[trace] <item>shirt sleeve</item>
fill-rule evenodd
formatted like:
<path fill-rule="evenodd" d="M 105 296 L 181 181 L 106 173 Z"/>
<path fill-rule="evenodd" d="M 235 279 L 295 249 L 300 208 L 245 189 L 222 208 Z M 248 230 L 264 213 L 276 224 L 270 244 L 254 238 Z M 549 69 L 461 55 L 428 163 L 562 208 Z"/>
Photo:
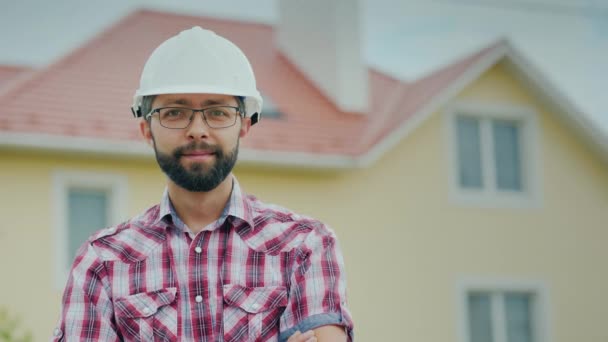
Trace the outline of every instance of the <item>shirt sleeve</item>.
<path fill-rule="evenodd" d="M 323 226 L 324 230 L 313 230 L 306 239 L 302 247 L 298 249 L 296 257 L 297 265 L 291 276 L 291 283 L 288 303 L 281 317 L 281 330 L 279 341 L 285 341 L 298 330 L 302 332 L 326 325 L 338 325 L 343 327 L 351 342 L 353 338 L 353 322 L 346 305 L 346 278 L 343 258 L 334 233 Z"/>
<path fill-rule="evenodd" d="M 51 341 L 120 341 L 115 328 L 112 302 L 109 293 L 109 283 L 104 265 L 89 242 L 87 242 L 77 252 L 63 296 L 61 317 L 58 325 L 53 334 Z"/>

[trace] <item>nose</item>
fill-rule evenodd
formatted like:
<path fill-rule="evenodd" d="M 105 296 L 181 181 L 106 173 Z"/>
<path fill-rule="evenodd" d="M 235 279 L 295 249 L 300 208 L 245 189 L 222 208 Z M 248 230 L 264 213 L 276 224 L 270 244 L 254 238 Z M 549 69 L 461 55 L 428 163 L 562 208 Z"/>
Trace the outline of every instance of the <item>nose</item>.
<path fill-rule="evenodd" d="M 189 126 L 185 129 L 187 129 L 187 134 L 189 139 L 194 139 L 194 140 L 206 138 L 208 137 L 209 127 L 204 120 L 202 112 L 195 112 Z"/>

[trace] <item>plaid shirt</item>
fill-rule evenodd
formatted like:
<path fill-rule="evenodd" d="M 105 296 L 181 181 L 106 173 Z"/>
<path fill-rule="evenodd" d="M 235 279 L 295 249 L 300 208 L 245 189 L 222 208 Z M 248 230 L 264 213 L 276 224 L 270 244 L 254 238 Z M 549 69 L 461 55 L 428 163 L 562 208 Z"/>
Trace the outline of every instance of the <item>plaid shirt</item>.
<path fill-rule="evenodd" d="M 220 218 L 194 235 L 177 216 L 165 191 L 160 204 L 152 207 L 139 216 L 117 226 L 102 230 L 91 237 L 77 252 L 63 297 L 62 315 L 52 341 L 284 341 L 297 330 L 303 331 L 329 324 L 343 325 L 351 341 L 353 324 L 345 302 L 345 278 L 343 261 L 334 232 L 319 221 L 298 215 L 282 208 L 262 203 L 252 196 L 244 196 L 235 178 L 231 196 Z"/>

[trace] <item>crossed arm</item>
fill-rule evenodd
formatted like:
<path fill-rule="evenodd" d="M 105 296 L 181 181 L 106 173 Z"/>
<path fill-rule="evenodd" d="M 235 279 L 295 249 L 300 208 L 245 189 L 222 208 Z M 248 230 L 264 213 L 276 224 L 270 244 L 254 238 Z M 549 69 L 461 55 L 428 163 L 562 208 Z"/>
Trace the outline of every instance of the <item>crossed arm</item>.
<path fill-rule="evenodd" d="M 347 341 L 347 336 L 342 327 L 335 325 L 327 325 L 302 333 L 298 331 L 289 338 L 287 342 L 343 342 Z"/>
<path fill-rule="evenodd" d="M 302 258 L 303 262 L 293 276 L 292 282 L 293 300 L 287 308 L 292 319 L 305 307 L 308 312 L 300 315 L 297 321 L 288 321 L 287 327 L 292 327 L 283 333 L 291 334 L 287 342 L 318 342 L 347 341 L 352 335 L 352 321 L 348 312 L 344 306 L 345 288 L 342 256 L 332 237 L 320 236 L 321 242 L 311 243 L 309 258 Z M 53 340 L 59 341 L 70 336 L 79 336 L 81 340 L 97 340 L 101 335 L 105 341 L 119 340 L 112 318 L 113 310 L 107 308 L 111 305 L 111 299 L 107 296 L 109 286 L 100 259 L 90 246 L 83 246 L 79 252 L 64 297 L 62 318 Z M 93 307 L 92 313 L 83 317 L 82 313 Z M 302 330 L 311 329 L 302 333 L 295 331 L 298 327 Z"/>

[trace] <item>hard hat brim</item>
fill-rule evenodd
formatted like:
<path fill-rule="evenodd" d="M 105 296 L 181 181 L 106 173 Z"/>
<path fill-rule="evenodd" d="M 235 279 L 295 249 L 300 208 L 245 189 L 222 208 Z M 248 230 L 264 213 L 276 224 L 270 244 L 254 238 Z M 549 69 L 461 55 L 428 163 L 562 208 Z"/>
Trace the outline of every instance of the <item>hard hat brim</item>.
<path fill-rule="evenodd" d="M 137 116 L 140 116 L 144 114 L 137 115 L 136 113 L 140 112 L 142 100 L 144 96 L 149 96 L 165 94 L 217 94 L 233 96 L 241 96 L 245 98 L 245 106 L 246 116 L 250 117 L 257 113 L 258 121 L 261 114 L 261 110 L 263 101 L 258 91 L 254 93 L 245 93 L 226 88 L 218 87 L 205 87 L 203 88 L 199 86 L 180 86 L 179 88 L 173 87 L 169 87 L 149 89 L 144 92 L 137 91 L 134 97 L 132 108 L 133 113 Z"/>

